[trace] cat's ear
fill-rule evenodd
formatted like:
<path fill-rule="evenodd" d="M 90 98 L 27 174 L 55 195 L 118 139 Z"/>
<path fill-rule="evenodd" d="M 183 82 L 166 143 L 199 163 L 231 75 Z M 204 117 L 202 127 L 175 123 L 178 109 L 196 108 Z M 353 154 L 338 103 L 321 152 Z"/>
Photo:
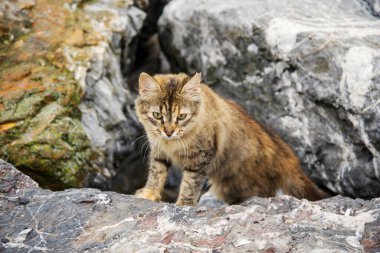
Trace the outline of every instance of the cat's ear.
<path fill-rule="evenodd" d="M 161 88 L 159 84 L 155 81 L 155 79 L 148 74 L 144 72 L 142 72 L 139 77 L 139 92 L 140 96 L 150 96 L 155 95 L 160 92 L 161 92 Z"/>
<path fill-rule="evenodd" d="M 195 73 L 195 75 L 191 77 L 189 81 L 184 85 L 181 92 L 191 99 L 200 99 L 201 95 L 201 73 Z"/>

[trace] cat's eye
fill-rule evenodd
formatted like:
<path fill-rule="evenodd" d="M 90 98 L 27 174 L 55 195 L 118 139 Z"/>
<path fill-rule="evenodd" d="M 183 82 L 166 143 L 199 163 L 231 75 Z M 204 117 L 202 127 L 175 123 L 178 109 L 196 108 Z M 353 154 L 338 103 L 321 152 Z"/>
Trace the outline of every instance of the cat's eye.
<path fill-rule="evenodd" d="M 177 116 L 178 120 L 184 120 L 186 118 L 187 114 L 180 114 Z"/>
<path fill-rule="evenodd" d="M 153 116 L 157 119 L 161 119 L 163 117 L 161 113 L 157 112 L 153 112 Z"/>

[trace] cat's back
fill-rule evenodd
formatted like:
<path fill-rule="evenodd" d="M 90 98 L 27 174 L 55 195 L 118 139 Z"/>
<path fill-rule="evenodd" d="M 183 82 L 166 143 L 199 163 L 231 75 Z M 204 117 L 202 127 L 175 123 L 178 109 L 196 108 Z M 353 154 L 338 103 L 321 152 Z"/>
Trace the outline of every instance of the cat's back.
<path fill-rule="evenodd" d="M 245 110 L 233 101 L 220 96 L 210 88 L 204 85 L 202 89 L 204 96 L 206 116 L 205 119 L 205 129 L 214 134 L 208 136 L 208 138 L 215 138 L 217 145 L 216 167 L 218 167 L 222 164 L 224 164 L 226 168 L 237 166 L 237 163 L 247 160 L 251 160 L 253 153 L 257 153 L 259 148 L 258 138 L 263 142 L 269 144 L 266 146 L 273 146 L 272 142 L 270 138 L 256 121 L 249 116 Z"/>
<path fill-rule="evenodd" d="M 235 132 L 242 134 L 246 137 L 257 131 L 262 132 L 261 127 L 242 107 L 235 102 L 229 99 L 224 98 L 220 96 L 214 91 L 206 85 L 202 85 L 202 92 L 204 96 L 206 105 L 205 108 L 210 123 L 214 123 L 226 131 L 229 131 L 231 135 Z"/>

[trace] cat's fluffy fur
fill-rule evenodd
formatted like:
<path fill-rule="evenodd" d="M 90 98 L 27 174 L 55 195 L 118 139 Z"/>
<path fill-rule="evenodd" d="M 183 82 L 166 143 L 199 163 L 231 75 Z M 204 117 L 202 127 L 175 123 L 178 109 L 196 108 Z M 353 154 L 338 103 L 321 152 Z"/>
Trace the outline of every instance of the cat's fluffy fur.
<path fill-rule="evenodd" d="M 139 119 L 143 125 L 151 145 L 149 177 L 145 187 L 136 192 L 136 196 L 156 201 L 160 200 L 167 174 L 168 168 L 172 162 L 183 170 L 183 177 L 177 202 L 178 205 L 195 205 L 199 198 L 203 181 L 207 177 L 215 194 L 230 204 L 240 203 L 252 196 L 270 197 L 280 193 L 311 200 L 317 200 L 327 196 L 302 172 L 297 158 L 291 148 L 277 135 L 266 129 L 254 120 L 240 107 L 232 101 L 222 98 L 201 82 L 201 74 L 197 73 L 191 77 L 184 74 L 174 74 L 150 76 L 143 72 L 139 79 L 139 95 L 136 101 L 136 111 Z"/>

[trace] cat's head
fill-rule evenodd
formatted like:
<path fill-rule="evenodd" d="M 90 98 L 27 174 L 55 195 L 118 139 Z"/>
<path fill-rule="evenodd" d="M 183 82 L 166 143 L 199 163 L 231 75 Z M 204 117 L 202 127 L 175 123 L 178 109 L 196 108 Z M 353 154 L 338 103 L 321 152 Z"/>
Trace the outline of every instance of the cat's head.
<path fill-rule="evenodd" d="M 192 77 L 182 74 L 154 75 L 153 77 L 145 73 L 141 73 L 139 79 L 139 95 L 136 101 L 136 111 L 139 119 L 147 132 L 156 136 L 169 140 L 181 138 L 192 130 L 195 126 L 202 100 L 201 87 L 201 74 L 197 73 Z"/>

